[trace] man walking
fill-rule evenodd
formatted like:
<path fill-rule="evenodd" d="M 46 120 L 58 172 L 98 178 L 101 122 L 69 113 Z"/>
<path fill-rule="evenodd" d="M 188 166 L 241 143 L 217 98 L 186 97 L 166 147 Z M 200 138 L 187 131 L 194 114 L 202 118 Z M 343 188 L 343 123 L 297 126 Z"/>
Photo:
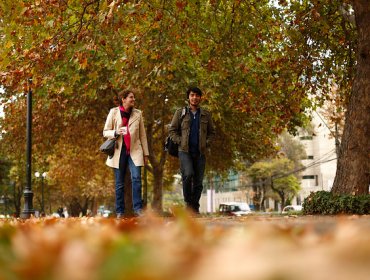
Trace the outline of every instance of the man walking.
<path fill-rule="evenodd" d="M 203 188 L 203 179 L 206 161 L 205 155 L 206 151 L 209 146 L 209 142 L 215 133 L 214 127 L 210 112 L 200 107 L 202 92 L 198 87 L 192 87 L 187 90 L 186 95 L 189 103 L 188 107 L 176 110 L 169 129 L 169 134 L 173 141 L 179 144 L 179 156 L 184 198 L 187 208 L 199 214 L 199 202 Z"/>

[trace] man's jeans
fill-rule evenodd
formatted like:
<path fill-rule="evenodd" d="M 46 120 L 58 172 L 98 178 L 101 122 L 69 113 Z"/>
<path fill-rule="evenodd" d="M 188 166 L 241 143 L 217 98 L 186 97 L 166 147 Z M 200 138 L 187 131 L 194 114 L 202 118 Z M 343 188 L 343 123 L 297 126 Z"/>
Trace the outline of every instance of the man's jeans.
<path fill-rule="evenodd" d="M 125 209 L 124 200 L 124 184 L 126 171 L 128 166 L 131 174 L 132 190 L 133 207 L 135 213 L 140 213 L 142 210 L 142 199 L 141 186 L 142 188 L 141 179 L 141 166 L 136 166 L 132 160 L 130 155 L 126 155 L 124 150 L 121 154 L 120 163 L 120 168 L 118 169 L 114 168 L 115 181 L 115 185 L 116 201 L 115 200 L 116 208 L 116 214 L 120 215 L 124 214 Z"/>
<path fill-rule="evenodd" d="M 179 151 L 180 167 L 182 176 L 183 192 L 185 202 L 187 206 L 197 213 L 199 212 L 199 208 L 200 206 L 199 202 L 203 188 L 202 184 L 205 168 L 206 160 L 204 155 L 195 155 L 188 153 Z"/>

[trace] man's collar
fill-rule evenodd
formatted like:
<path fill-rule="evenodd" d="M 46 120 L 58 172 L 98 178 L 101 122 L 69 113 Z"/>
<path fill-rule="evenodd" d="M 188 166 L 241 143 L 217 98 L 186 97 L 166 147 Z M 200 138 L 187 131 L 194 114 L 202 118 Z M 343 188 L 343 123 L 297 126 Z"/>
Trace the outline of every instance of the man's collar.
<path fill-rule="evenodd" d="M 189 106 L 188 104 L 187 108 L 189 111 L 190 113 L 192 110 L 190 104 Z M 200 111 L 201 109 L 201 107 L 197 107 L 197 111 Z"/>

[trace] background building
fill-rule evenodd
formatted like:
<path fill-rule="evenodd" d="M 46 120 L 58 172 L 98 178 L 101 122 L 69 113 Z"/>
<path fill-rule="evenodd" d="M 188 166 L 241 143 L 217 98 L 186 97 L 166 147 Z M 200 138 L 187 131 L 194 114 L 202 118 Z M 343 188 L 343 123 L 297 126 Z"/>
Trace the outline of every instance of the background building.
<path fill-rule="evenodd" d="M 323 190 L 330 191 L 333 184 L 336 171 L 337 159 L 335 140 L 334 133 L 329 130 L 323 117 L 315 111 L 312 116 L 312 132 L 301 130 L 297 138 L 304 145 L 308 159 L 301 161 L 306 168 L 301 174 L 301 185 L 302 189 L 297 198 L 298 202 L 308 196 L 312 192 Z"/>
<path fill-rule="evenodd" d="M 330 131 L 324 118 L 318 112 L 313 112 L 312 117 L 311 128 L 307 129 L 300 129 L 296 138 L 304 145 L 307 156 L 301 163 L 306 167 L 300 172 L 301 184 L 301 189 L 295 199 L 293 199 L 292 204 L 301 205 L 306 197 L 312 192 L 323 190 L 330 191 L 333 184 L 336 171 L 337 158 L 334 132 Z M 205 189 L 200 202 L 200 212 L 213 212 L 217 211 L 219 204 L 223 202 L 231 202 L 231 201 L 252 203 L 253 192 L 249 186 L 247 178 L 240 173 L 230 172 L 228 178 L 223 180 L 216 175 L 210 180 L 205 180 L 204 185 Z M 266 209 L 281 211 L 280 203 L 271 199 L 266 199 L 265 204 Z"/>

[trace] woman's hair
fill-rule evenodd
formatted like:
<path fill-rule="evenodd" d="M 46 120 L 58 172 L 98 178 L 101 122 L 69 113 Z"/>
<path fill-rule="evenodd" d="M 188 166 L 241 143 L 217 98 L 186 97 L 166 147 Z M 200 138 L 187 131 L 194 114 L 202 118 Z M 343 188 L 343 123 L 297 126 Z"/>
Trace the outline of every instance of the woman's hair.
<path fill-rule="evenodd" d="M 131 93 L 133 93 L 133 91 L 129 89 L 125 89 L 127 90 L 123 90 L 119 92 L 118 93 L 118 94 L 113 97 L 113 102 L 114 102 L 116 106 L 120 106 L 124 105 L 122 103 L 122 99 L 128 98 L 126 97 Z"/>

